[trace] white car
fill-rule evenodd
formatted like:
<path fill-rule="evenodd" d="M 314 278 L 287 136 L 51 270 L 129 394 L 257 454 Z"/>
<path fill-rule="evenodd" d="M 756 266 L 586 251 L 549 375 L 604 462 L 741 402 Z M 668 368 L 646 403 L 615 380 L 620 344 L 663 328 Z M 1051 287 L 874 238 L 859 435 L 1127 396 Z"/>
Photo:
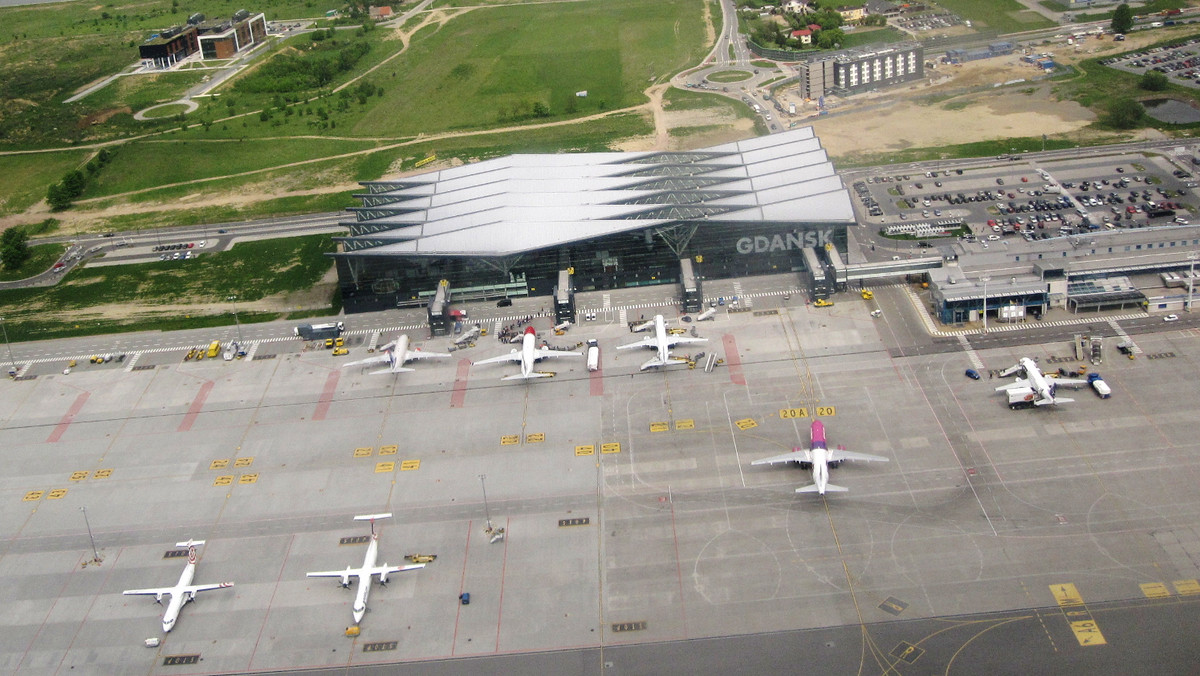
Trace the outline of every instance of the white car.
<path fill-rule="evenodd" d="M 1166 322 L 1171 322 L 1176 321 L 1180 318 L 1175 314 L 1168 314 L 1162 319 Z"/>
<path fill-rule="evenodd" d="M 987 236 L 987 240 L 990 241 L 998 241 L 1002 238 L 1000 236 L 993 234 Z"/>

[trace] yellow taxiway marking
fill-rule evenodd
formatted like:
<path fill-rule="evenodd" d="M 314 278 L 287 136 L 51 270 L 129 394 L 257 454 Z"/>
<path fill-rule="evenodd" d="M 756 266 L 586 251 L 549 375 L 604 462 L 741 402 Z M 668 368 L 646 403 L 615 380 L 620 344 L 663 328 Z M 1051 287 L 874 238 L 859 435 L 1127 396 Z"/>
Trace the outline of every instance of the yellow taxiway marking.
<path fill-rule="evenodd" d="M 1071 629 L 1080 645 L 1085 646 L 1107 645 L 1106 640 L 1093 619 L 1075 585 L 1068 583 L 1062 584 L 1050 585 L 1050 589 L 1068 622 Z"/>
<path fill-rule="evenodd" d="M 1200 583 L 1195 579 L 1191 579 L 1187 580 L 1179 580 L 1172 582 L 1177 592 L 1181 595 L 1191 595 L 1200 594 Z"/>
<path fill-rule="evenodd" d="M 400 467 L 401 471 L 410 471 L 419 470 L 421 460 L 417 459 L 411 459 L 409 460 L 405 460 L 401 462 Z"/>
<path fill-rule="evenodd" d="M 385 446 L 381 446 L 378 454 L 381 456 L 388 455 L 396 455 L 398 452 L 398 445 L 387 445 Z"/>
<path fill-rule="evenodd" d="M 106 468 L 94 471 L 93 478 L 96 479 L 109 478 L 113 472 L 113 468 Z"/>
<path fill-rule="evenodd" d="M 779 415 L 781 419 L 800 419 L 809 417 L 809 413 L 807 408 L 786 408 L 779 411 Z"/>
<path fill-rule="evenodd" d="M 224 469 L 228 467 L 230 463 L 230 459 L 216 459 L 211 462 L 209 469 L 211 470 Z"/>
<path fill-rule="evenodd" d="M 1159 583 L 1142 583 L 1140 587 L 1144 595 L 1148 598 L 1167 598 L 1172 594 L 1165 584 Z"/>
<path fill-rule="evenodd" d="M 256 482 L 259 477 L 258 473 L 241 474 L 238 481 L 239 484 L 252 484 Z"/>
<path fill-rule="evenodd" d="M 227 486 L 232 485 L 234 479 L 234 475 L 222 475 L 217 477 L 214 481 L 214 486 Z"/>
<path fill-rule="evenodd" d="M 234 467 L 242 468 L 251 466 L 254 460 L 254 457 L 239 457 L 234 460 Z"/>
<path fill-rule="evenodd" d="M 670 427 L 669 423 L 664 421 L 660 421 L 656 422 L 650 422 L 649 427 L 650 432 L 664 432 L 669 431 Z"/>
<path fill-rule="evenodd" d="M 594 455 L 595 451 L 595 445 L 579 445 L 575 447 L 575 456 L 589 456 Z"/>
<path fill-rule="evenodd" d="M 520 435 L 503 435 L 500 442 L 502 446 L 511 445 L 515 445 L 519 443 L 520 439 Z"/>
<path fill-rule="evenodd" d="M 378 462 L 375 467 L 375 473 L 389 473 L 394 471 L 396 463 L 394 461 Z"/>
<path fill-rule="evenodd" d="M 601 454 L 613 454 L 621 452 L 621 446 L 619 442 L 609 442 L 601 445 Z"/>
<path fill-rule="evenodd" d="M 826 407 L 816 407 L 816 417 L 831 417 L 835 416 L 836 412 L 835 407 L 830 406 Z"/>
<path fill-rule="evenodd" d="M 745 419 L 738 420 L 734 422 L 734 423 L 737 428 L 741 430 L 747 430 L 752 428 L 757 427 L 757 423 L 754 419 L 750 418 Z"/>
<path fill-rule="evenodd" d="M 353 454 L 355 458 L 368 457 L 372 455 L 374 451 L 373 447 L 360 447 L 355 449 Z"/>
<path fill-rule="evenodd" d="M 47 493 L 46 498 L 52 500 L 56 499 L 60 499 L 66 495 L 68 491 L 67 489 L 60 489 L 52 489 Z"/>
<path fill-rule="evenodd" d="M 691 430 L 695 429 L 695 424 L 694 419 L 684 419 L 676 421 L 675 426 L 676 431 L 684 430 Z"/>
<path fill-rule="evenodd" d="M 545 434 L 540 432 L 534 433 L 527 434 L 525 439 L 527 443 L 542 443 L 545 439 Z"/>
<path fill-rule="evenodd" d="M 36 490 L 34 491 L 30 491 L 25 494 L 22 501 L 36 501 L 41 499 L 45 492 L 41 490 Z"/>
<path fill-rule="evenodd" d="M 88 471 L 75 471 L 70 476 L 70 481 L 80 481 L 85 479 L 89 476 L 90 472 Z"/>

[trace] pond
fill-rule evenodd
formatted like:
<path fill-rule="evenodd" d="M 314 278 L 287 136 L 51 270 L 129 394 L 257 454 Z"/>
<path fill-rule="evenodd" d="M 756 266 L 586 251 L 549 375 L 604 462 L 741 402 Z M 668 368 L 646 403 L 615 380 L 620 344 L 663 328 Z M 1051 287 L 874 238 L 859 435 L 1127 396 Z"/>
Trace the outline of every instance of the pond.
<path fill-rule="evenodd" d="M 1186 124 L 1200 122 L 1200 111 L 1187 103 L 1172 99 L 1150 99 L 1142 102 L 1149 116 L 1159 121 L 1174 124 Z"/>

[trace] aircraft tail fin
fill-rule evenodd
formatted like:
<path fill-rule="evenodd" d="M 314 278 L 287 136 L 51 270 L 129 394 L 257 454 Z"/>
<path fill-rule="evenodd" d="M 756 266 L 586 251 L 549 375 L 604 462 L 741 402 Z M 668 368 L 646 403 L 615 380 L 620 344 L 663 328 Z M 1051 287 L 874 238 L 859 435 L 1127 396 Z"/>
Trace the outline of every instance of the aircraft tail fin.
<path fill-rule="evenodd" d="M 205 544 L 204 540 L 197 541 L 190 539 L 183 542 L 177 542 L 175 547 L 185 548 L 189 548 L 195 546 L 200 546 Z"/>
<path fill-rule="evenodd" d="M 354 516 L 354 520 L 359 521 L 372 521 L 382 519 L 389 518 L 393 515 L 390 513 L 380 513 L 378 514 L 374 514 L 358 515 Z"/>
<path fill-rule="evenodd" d="M 819 487 L 815 484 L 812 484 L 796 489 L 796 493 L 819 493 Z M 848 489 L 844 487 L 832 484 L 826 484 L 825 488 L 825 492 L 848 492 Z"/>
<path fill-rule="evenodd" d="M 397 367 L 395 368 L 389 368 L 373 371 L 368 375 L 384 375 L 397 373 L 404 372 L 410 372 L 415 369 L 404 367 Z"/>
<path fill-rule="evenodd" d="M 818 486 L 815 484 L 809 484 L 809 485 L 796 489 L 795 493 L 815 493 L 819 492 Z"/>
<path fill-rule="evenodd" d="M 1040 399 L 1034 403 L 1038 406 L 1042 406 L 1054 404 L 1071 403 L 1075 401 L 1073 398 L 1056 397 L 1052 399 Z"/>

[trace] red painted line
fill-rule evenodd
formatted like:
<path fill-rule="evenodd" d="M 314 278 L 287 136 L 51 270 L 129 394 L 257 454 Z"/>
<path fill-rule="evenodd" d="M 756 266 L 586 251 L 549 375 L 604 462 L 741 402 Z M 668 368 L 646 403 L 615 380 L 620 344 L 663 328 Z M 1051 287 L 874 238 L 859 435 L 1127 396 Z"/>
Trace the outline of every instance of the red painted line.
<path fill-rule="evenodd" d="M 284 560 L 285 564 L 282 565 L 270 598 L 267 605 L 267 612 L 264 617 L 260 630 L 255 642 L 253 650 L 247 665 L 248 670 L 253 669 L 253 662 L 259 646 L 263 632 L 266 628 L 272 606 L 282 580 L 284 569 L 286 565 L 287 558 L 294 544 L 295 534 L 292 537 L 289 541 L 289 545 L 285 554 Z"/>
<path fill-rule="evenodd" d="M 340 376 L 340 371 L 334 370 L 329 373 L 326 382 L 312 417 L 314 421 L 324 420 L 330 407 Z"/>
<path fill-rule="evenodd" d="M 76 399 L 66 414 L 62 417 L 60 421 L 47 439 L 47 443 L 57 443 L 65 433 L 75 417 L 80 411 L 90 396 L 90 392 L 81 392 Z"/>
<path fill-rule="evenodd" d="M 495 652 L 499 652 L 503 605 L 504 589 L 504 583 L 507 564 L 507 553 L 510 533 L 511 517 L 506 520 L 504 539 L 504 551 L 501 576 L 498 613 L 497 622 L 497 633 L 495 647 Z"/>
<path fill-rule="evenodd" d="M 92 600 L 88 605 L 67 647 L 63 652 L 61 659 L 55 673 L 62 671 L 63 664 L 67 659 L 84 625 L 86 624 L 88 617 L 95 606 L 100 595 L 92 596 Z M 115 564 L 119 558 L 123 548 L 117 551 L 117 555 L 110 561 L 104 576 L 104 580 L 100 588 L 104 588 L 116 567 Z M 81 568 L 87 565 L 86 561 L 81 563 Z"/>
<path fill-rule="evenodd" d="M 470 359 L 461 359 L 458 364 L 455 380 L 452 391 L 451 408 L 461 408 L 464 404 L 467 388 L 467 380 L 471 364 Z"/>
<path fill-rule="evenodd" d="M 746 381 L 742 370 L 740 358 L 737 350 L 735 337 L 731 334 L 725 334 L 722 339 L 725 353 L 725 364 L 729 370 L 731 383 L 737 385 L 746 385 Z"/>
<path fill-rule="evenodd" d="M 468 530 L 464 558 L 463 569 L 460 581 L 460 601 L 456 613 L 455 626 L 452 639 L 452 644 L 451 657 L 455 654 L 459 621 L 462 606 L 461 601 L 461 595 L 465 590 L 465 575 L 466 575 L 471 533 L 473 525 L 473 520 L 468 522 Z"/>
<path fill-rule="evenodd" d="M 590 387 L 590 396 L 602 396 L 604 392 L 603 381 L 603 372 L 601 367 L 596 370 L 589 373 Z"/>
<path fill-rule="evenodd" d="M 198 392 L 177 431 L 182 432 L 190 431 L 195 420 L 202 410 L 208 396 L 215 384 L 213 381 L 205 381 Z"/>
<path fill-rule="evenodd" d="M 679 553 L 678 539 L 676 527 L 676 516 L 674 506 L 673 497 L 670 502 L 672 531 L 677 565 L 677 573 L 678 585 L 680 596 L 680 607 L 682 618 L 682 637 L 685 641 L 688 635 L 687 626 L 687 612 L 682 577 L 682 564 Z"/>
<path fill-rule="evenodd" d="M 22 665 L 29 658 L 29 653 L 37 643 L 41 633 L 45 630 L 50 618 L 53 614 L 59 600 L 63 598 L 77 571 L 81 570 L 85 555 L 81 555 L 76 563 L 71 569 L 69 574 L 64 577 L 63 583 L 53 601 L 47 609 L 42 621 L 34 633 L 13 673 L 19 673 Z M 43 673 L 36 669 L 32 669 L 38 673 Z"/>

